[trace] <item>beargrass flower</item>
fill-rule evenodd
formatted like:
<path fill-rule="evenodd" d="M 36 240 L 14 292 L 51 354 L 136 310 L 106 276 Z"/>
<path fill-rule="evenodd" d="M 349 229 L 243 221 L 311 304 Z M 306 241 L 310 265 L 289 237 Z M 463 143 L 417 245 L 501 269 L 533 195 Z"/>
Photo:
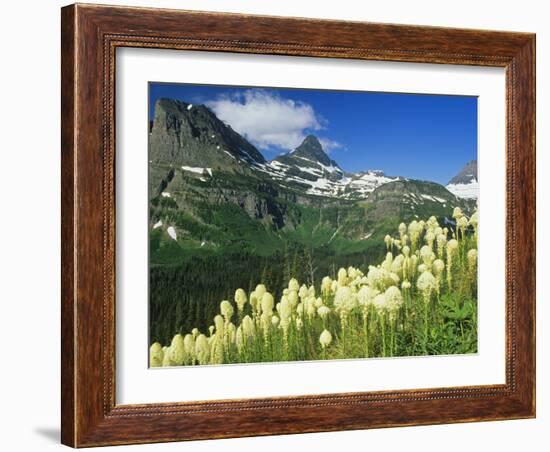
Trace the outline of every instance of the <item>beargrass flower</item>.
<path fill-rule="evenodd" d="M 445 234 L 442 233 L 437 235 L 436 239 L 437 247 L 437 254 L 439 258 L 443 258 L 443 253 L 447 242 L 447 238 Z"/>
<path fill-rule="evenodd" d="M 432 229 L 438 228 L 439 224 L 436 217 L 435 216 L 431 216 L 428 220 L 427 223 L 428 227 Z"/>
<path fill-rule="evenodd" d="M 306 313 L 310 318 L 314 316 L 316 312 L 315 300 L 316 299 L 312 297 L 308 297 L 304 302 L 305 303 Z"/>
<path fill-rule="evenodd" d="M 420 256 L 425 264 L 429 267 L 435 258 L 435 256 L 430 246 L 424 245 L 420 250 Z"/>
<path fill-rule="evenodd" d="M 398 231 L 400 235 L 401 241 L 403 241 L 403 238 L 407 231 L 407 227 L 405 223 L 400 223 L 399 228 L 398 226 Z"/>
<path fill-rule="evenodd" d="M 335 292 L 338 287 L 338 282 L 336 281 L 332 281 L 331 288 L 331 292 L 334 293 L 335 293 Z"/>
<path fill-rule="evenodd" d="M 442 273 L 445 268 L 445 266 L 444 262 L 440 259 L 436 259 L 433 263 L 432 267 L 433 271 L 436 276 Z"/>
<path fill-rule="evenodd" d="M 350 287 L 344 286 L 338 288 L 335 295 L 334 304 L 337 310 L 344 313 L 348 313 L 355 307 L 356 301 L 356 296 Z"/>
<path fill-rule="evenodd" d="M 295 308 L 297 305 L 299 300 L 298 293 L 295 291 L 289 291 L 288 295 L 287 296 L 289 301 L 292 308 Z"/>
<path fill-rule="evenodd" d="M 331 291 L 332 279 L 328 276 L 324 276 L 321 283 L 321 293 L 325 296 L 327 296 L 330 292 Z"/>
<path fill-rule="evenodd" d="M 379 291 L 369 286 L 363 286 L 359 291 L 357 295 L 358 301 L 360 305 L 366 308 L 374 303 L 374 299 L 379 293 Z"/>
<path fill-rule="evenodd" d="M 373 301 L 373 305 L 379 314 L 383 314 L 385 312 L 386 308 L 386 300 L 385 295 L 386 294 L 382 293 L 377 295 L 376 296 Z"/>
<path fill-rule="evenodd" d="M 458 242 L 456 239 L 452 239 L 447 242 L 447 282 L 450 289 L 452 282 L 452 273 L 453 255 L 457 252 L 458 246 Z"/>
<path fill-rule="evenodd" d="M 323 349 L 324 349 L 329 346 L 332 341 L 332 337 L 331 333 L 327 330 L 325 328 L 321 334 L 319 340 L 320 343 Z"/>
<path fill-rule="evenodd" d="M 388 252 L 384 261 L 382 262 L 381 267 L 384 270 L 390 272 L 393 261 L 393 256 L 391 252 Z"/>
<path fill-rule="evenodd" d="M 453 218 L 458 221 L 458 219 L 462 217 L 463 215 L 463 213 L 460 207 L 455 207 L 452 214 Z"/>
<path fill-rule="evenodd" d="M 430 299 L 430 293 L 436 289 L 436 279 L 430 271 L 424 271 L 419 277 L 417 281 L 417 287 L 423 294 L 424 298 L 424 302 L 428 303 Z"/>
<path fill-rule="evenodd" d="M 469 222 L 467 217 L 465 216 L 461 216 L 457 221 L 457 226 L 460 230 L 461 232 L 461 236 L 464 237 L 465 231 L 468 226 Z"/>
<path fill-rule="evenodd" d="M 171 358 L 172 354 L 172 350 L 171 347 L 167 347 L 169 348 L 164 349 L 163 361 L 162 362 L 162 367 L 169 367 L 174 365 L 177 364 L 173 362 Z"/>
<path fill-rule="evenodd" d="M 271 316 L 273 310 L 274 304 L 274 299 L 272 295 L 268 292 L 265 292 L 262 298 L 261 303 L 262 315 L 267 315 Z"/>
<path fill-rule="evenodd" d="M 224 355 L 223 336 L 218 336 L 215 334 L 212 339 L 210 350 L 210 362 L 213 364 L 222 364 L 224 361 Z"/>
<path fill-rule="evenodd" d="M 392 250 L 391 249 L 393 243 L 393 240 L 391 236 L 390 235 L 386 235 L 384 239 L 384 241 L 388 250 Z"/>
<path fill-rule="evenodd" d="M 470 249 L 467 254 L 468 266 L 469 264 L 470 269 L 475 269 L 477 265 L 478 250 L 474 249 Z"/>
<path fill-rule="evenodd" d="M 185 356 L 184 339 L 181 334 L 176 334 L 173 338 L 171 342 L 170 349 L 170 361 L 175 365 L 182 365 L 184 361 Z"/>
<path fill-rule="evenodd" d="M 280 314 L 282 320 L 286 320 L 291 317 L 293 308 L 291 303 L 289 299 L 286 297 L 282 297 L 282 299 L 280 303 L 279 316 Z"/>
<path fill-rule="evenodd" d="M 208 340 L 204 334 L 199 334 L 196 339 L 195 344 L 195 355 L 200 365 L 201 364 L 207 364 L 209 356 L 210 353 Z"/>
<path fill-rule="evenodd" d="M 243 331 L 244 336 L 247 338 L 254 336 L 254 323 L 251 317 L 247 315 L 243 318 L 243 319 L 241 323 Z"/>
<path fill-rule="evenodd" d="M 231 322 L 230 321 L 227 325 L 225 333 L 226 337 L 228 342 L 231 343 L 235 342 L 236 326 Z"/>
<path fill-rule="evenodd" d="M 433 230 L 428 230 L 425 235 L 425 240 L 430 249 L 433 249 L 433 244 L 436 238 L 435 233 L 434 234 Z"/>
<path fill-rule="evenodd" d="M 381 283 L 382 279 L 383 279 L 381 270 L 378 268 L 373 266 L 369 266 L 369 270 L 367 274 L 367 280 L 369 285 L 373 287 L 378 287 Z"/>
<path fill-rule="evenodd" d="M 447 245 L 447 249 L 448 253 L 453 253 L 458 247 L 458 242 L 456 239 L 452 239 L 448 241 Z"/>
<path fill-rule="evenodd" d="M 390 268 L 391 272 L 398 274 L 402 272 L 404 257 L 402 254 L 398 254 L 400 255 L 396 256 L 392 263 Z"/>
<path fill-rule="evenodd" d="M 238 311 L 242 312 L 247 301 L 247 299 L 246 292 L 242 289 L 240 288 L 235 291 L 235 294 L 234 299 L 237 305 Z"/>
<path fill-rule="evenodd" d="M 259 307 L 259 302 L 258 304 L 259 299 L 257 293 L 254 291 L 250 293 L 250 296 L 249 301 L 252 308 L 254 312 L 257 312 Z"/>
<path fill-rule="evenodd" d="M 245 343 L 244 336 L 242 330 L 242 326 L 238 326 L 235 335 L 235 343 L 239 352 L 243 350 Z"/>
<path fill-rule="evenodd" d="M 156 342 L 151 345 L 150 350 L 150 357 L 149 361 L 151 367 L 161 367 L 163 362 L 164 353 L 161 344 L 157 342 Z"/>
<path fill-rule="evenodd" d="M 347 283 L 347 273 L 346 269 L 342 268 L 340 268 L 338 272 L 337 277 L 338 286 L 345 286 Z"/>
<path fill-rule="evenodd" d="M 234 312 L 233 306 L 231 304 L 228 300 L 223 300 L 220 304 L 220 312 L 224 318 L 225 322 L 229 322 Z"/>
<path fill-rule="evenodd" d="M 423 225 L 418 222 L 414 220 L 409 224 L 408 231 L 409 234 L 413 248 L 414 249 L 416 249 L 416 245 L 418 241 L 420 235 L 423 229 Z"/>
<path fill-rule="evenodd" d="M 328 315 L 330 314 L 330 308 L 329 308 L 326 306 L 320 306 L 317 310 L 318 315 L 322 318 L 321 319 L 325 320 Z"/>
<path fill-rule="evenodd" d="M 192 359 L 194 356 L 195 343 L 195 339 L 192 334 L 186 334 L 184 337 L 184 349 L 186 357 Z"/>
<path fill-rule="evenodd" d="M 265 285 L 261 284 L 258 284 L 256 287 L 255 291 L 254 291 L 256 295 L 258 300 L 261 300 L 263 296 L 266 292 L 266 288 Z"/>
<path fill-rule="evenodd" d="M 225 321 L 221 315 L 216 315 L 214 318 L 214 323 L 216 332 L 218 336 L 223 336 L 224 332 L 224 325 Z"/>
<path fill-rule="evenodd" d="M 291 291 L 296 291 L 296 293 L 299 289 L 299 285 L 298 281 L 294 278 L 293 278 L 289 281 L 288 288 Z"/>
<path fill-rule="evenodd" d="M 400 290 L 395 286 L 391 286 L 387 288 L 384 294 L 386 306 L 386 309 L 389 313 L 391 318 L 394 318 L 396 313 L 401 307 L 403 303 L 403 298 Z"/>

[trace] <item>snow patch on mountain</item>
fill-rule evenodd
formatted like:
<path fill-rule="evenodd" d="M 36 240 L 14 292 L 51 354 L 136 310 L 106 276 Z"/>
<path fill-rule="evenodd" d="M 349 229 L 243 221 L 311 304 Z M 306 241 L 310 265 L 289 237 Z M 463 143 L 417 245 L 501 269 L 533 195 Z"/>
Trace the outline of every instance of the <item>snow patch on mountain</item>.
<path fill-rule="evenodd" d="M 389 177 L 379 170 L 370 170 L 364 173 L 359 173 L 353 176 L 349 181 L 347 185 L 350 197 L 359 198 L 365 197 L 376 188 L 386 183 L 401 179 L 398 177 Z"/>
<path fill-rule="evenodd" d="M 282 181 L 287 181 L 296 182 L 310 187 L 307 191 L 308 194 L 349 199 L 364 199 L 376 188 L 386 183 L 401 179 L 397 177 L 389 177 L 380 171 L 368 171 L 363 173 L 353 174 L 345 174 L 339 167 L 317 164 L 323 169 L 306 166 L 290 166 L 278 161 L 273 161 L 261 167 L 261 170 L 267 173 L 273 178 Z M 304 175 L 307 174 L 314 177 L 301 177 L 300 173 Z"/>
<path fill-rule="evenodd" d="M 177 240 L 177 234 L 175 228 L 173 226 L 169 226 L 167 229 L 167 232 L 170 237 L 174 240 Z"/>
<path fill-rule="evenodd" d="M 205 171 L 211 176 L 212 175 L 211 168 L 195 167 L 185 166 L 181 166 L 181 169 L 185 171 L 190 172 L 201 175 L 203 175 Z"/>
<path fill-rule="evenodd" d="M 447 189 L 456 196 L 465 199 L 477 199 L 479 195 L 479 186 L 477 178 L 477 160 L 472 160 L 465 165 L 457 175 L 452 178 L 446 186 Z"/>
<path fill-rule="evenodd" d="M 445 187 L 457 197 L 465 199 L 477 199 L 479 195 L 479 184 L 476 179 L 472 179 L 469 183 L 455 184 L 449 184 Z"/>

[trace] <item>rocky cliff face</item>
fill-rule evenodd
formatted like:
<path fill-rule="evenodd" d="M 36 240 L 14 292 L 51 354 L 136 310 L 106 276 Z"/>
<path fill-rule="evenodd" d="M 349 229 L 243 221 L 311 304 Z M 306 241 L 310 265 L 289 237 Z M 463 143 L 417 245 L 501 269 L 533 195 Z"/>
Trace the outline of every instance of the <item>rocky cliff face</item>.
<path fill-rule="evenodd" d="M 243 170 L 243 162 L 250 164 L 265 163 L 265 159 L 259 151 L 239 134 L 221 121 L 204 105 L 195 105 L 168 99 L 159 99 L 155 107 L 155 115 L 149 141 L 150 145 L 150 160 L 155 164 L 162 164 L 185 165 L 193 167 L 208 167 L 228 171 Z"/>

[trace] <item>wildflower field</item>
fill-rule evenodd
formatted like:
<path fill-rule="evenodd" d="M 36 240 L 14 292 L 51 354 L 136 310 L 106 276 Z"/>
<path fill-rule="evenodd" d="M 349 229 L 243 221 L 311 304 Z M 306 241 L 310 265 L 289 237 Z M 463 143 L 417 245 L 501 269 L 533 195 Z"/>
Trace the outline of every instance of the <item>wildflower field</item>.
<path fill-rule="evenodd" d="M 409 224 L 401 223 L 395 235 L 384 238 L 388 254 L 382 262 L 362 270 L 354 267 L 340 268 L 334 278 L 325 275 L 319 287 L 304 284 L 292 277 L 277 301 L 272 294 L 277 288 L 267 287 L 260 281 L 250 294 L 237 287 L 233 299 L 220 301 L 219 311 L 206 332 L 196 329 L 174 335 L 170 344 L 153 343 L 150 347 L 150 367 L 313 360 L 476 353 L 477 347 L 477 211 L 469 218 L 457 207 L 452 213 L 455 220 L 452 226 L 444 227 L 433 216 L 425 221 L 413 221 Z"/>

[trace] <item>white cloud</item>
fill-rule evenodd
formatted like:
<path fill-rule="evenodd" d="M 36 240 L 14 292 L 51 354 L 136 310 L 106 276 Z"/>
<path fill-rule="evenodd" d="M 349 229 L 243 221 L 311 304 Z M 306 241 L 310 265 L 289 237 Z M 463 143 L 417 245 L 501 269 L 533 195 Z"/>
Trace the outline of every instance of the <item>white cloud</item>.
<path fill-rule="evenodd" d="M 342 149 L 344 149 L 344 145 L 336 141 L 326 138 L 319 138 L 319 140 L 325 152 L 329 153 L 335 150 Z"/>
<path fill-rule="evenodd" d="M 312 106 L 306 103 L 283 98 L 275 93 L 258 89 L 251 89 L 239 94 L 228 96 L 222 96 L 206 103 L 220 119 L 228 124 L 239 133 L 243 135 L 256 146 L 265 150 L 292 150 L 298 146 L 309 132 L 322 130 L 327 122 L 315 112 Z M 340 145 L 332 140 L 325 140 L 329 148 L 335 149 Z"/>

